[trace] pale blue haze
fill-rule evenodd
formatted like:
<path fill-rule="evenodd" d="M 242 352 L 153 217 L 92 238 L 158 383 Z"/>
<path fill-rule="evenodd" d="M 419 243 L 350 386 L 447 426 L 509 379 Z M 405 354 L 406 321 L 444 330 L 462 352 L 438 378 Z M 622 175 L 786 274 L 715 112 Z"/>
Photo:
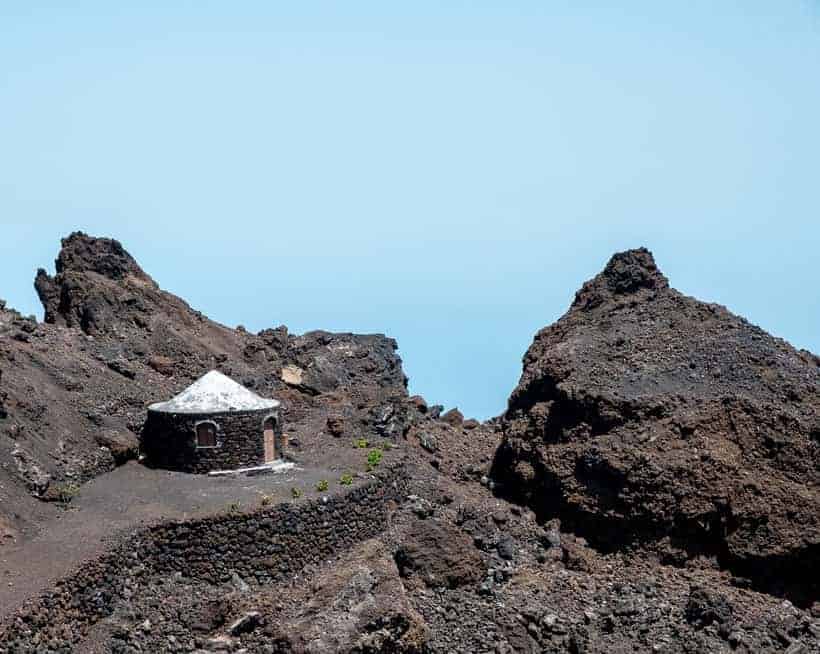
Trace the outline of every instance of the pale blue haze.
<path fill-rule="evenodd" d="M 285 322 L 294 333 L 316 328 L 386 333 L 398 339 L 412 391 L 481 418 L 500 413 L 520 371 L 520 359 L 536 330 L 562 315 L 580 284 L 600 270 L 613 251 L 646 244 L 676 288 L 718 302 L 800 347 L 820 352 L 820 4 L 816 2 L 414 2 L 2 2 L 0 16 L 0 294 L 22 312 L 42 314 L 31 284 L 37 265 L 51 268 L 60 237 L 75 229 L 119 238 L 160 284 L 218 321 L 255 330 Z"/>

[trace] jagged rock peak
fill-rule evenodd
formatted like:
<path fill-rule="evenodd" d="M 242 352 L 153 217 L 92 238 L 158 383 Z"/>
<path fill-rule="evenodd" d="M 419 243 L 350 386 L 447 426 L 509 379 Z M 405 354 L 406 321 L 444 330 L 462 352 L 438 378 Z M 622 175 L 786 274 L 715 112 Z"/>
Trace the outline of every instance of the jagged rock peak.
<path fill-rule="evenodd" d="M 797 350 L 722 307 L 688 297 L 672 289 L 645 248 L 615 254 L 602 273 L 583 285 L 570 312 L 538 332 L 524 359 L 521 379 L 511 397 L 502 424 L 504 439 L 495 456 L 491 476 L 500 492 L 532 507 L 543 520 L 558 518 L 600 549 L 608 551 L 644 548 L 677 565 L 707 555 L 735 574 L 749 578 L 758 587 L 809 604 L 820 595 L 820 583 L 804 571 L 820 568 L 820 379 L 814 356 Z"/>
<path fill-rule="evenodd" d="M 591 308 L 617 296 L 634 294 L 642 290 L 656 291 L 669 287 L 669 282 L 657 266 L 651 252 L 644 247 L 617 253 L 613 255 L 602 272 L 591 280 L 586 282 L 576 295 L 572 308 Z"/>
<path fill-rule="evenodd" d="M 61 240 L 61 250 L 55 262 L 56 274 L 52 277 L 42 268 L 38 270 L 34 284 L 45 311 L 44 322 L 72 327 L 78 326 L 90 334 L 106 331 L 115 324 L 125 322 L 143 324 L 160 302 L 183 304 L 174 298 L 162 295 L 156 282 L 146 273 L 120 243 L 114 239 L 93 237 L 78 231 Z"/>
<path fill-rule="evenodd" d="M 59 275 L 68 272 L 94 272 L 114 280 L 122 279 L 129 275 L 146 280 L 151 278 L 143 271 L 134 258 L 127 252 L 119 241 L 109 238 L 93 237 L 77 230 L 61 240 L 61 250 L 55 262 L 56 271 Z"/>

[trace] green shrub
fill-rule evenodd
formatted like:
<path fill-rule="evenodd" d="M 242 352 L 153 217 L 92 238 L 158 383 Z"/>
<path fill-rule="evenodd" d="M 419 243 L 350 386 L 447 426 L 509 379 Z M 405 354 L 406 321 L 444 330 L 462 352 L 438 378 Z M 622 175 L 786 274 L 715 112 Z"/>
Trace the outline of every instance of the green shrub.
<path fill-rule="evenodd" d="M 352 485 L 353 481 L 353 477 L 350 473 L 346 473 L 341 476 L 339 481 L 341 485 L 348 486 Z"/>
<path fill-rule="evenodd" d="M 264 506 L 268 506 L 272 503 L 273 499 L 271 496 L 263 494 L 261 498 L 261 505 Z"/>
<path fill-rule="evenodd" d="M 359 449 L 365 449 L 367 448 L 369 444 L 367 440 L 363 438 L 360 438 L 353 441 L 353 447 Z"/>
<path fill-rule="evenodd" d="M 323 479 L 316 483 L 316 490 L 319 492 L 323 492 L 327 491 L 329 487 L 329 482 L 325 479 Z"/>
<path fill-rule="evenodd" d="M 371 470 L 379 465 L 383 457 L 383 453 L 379 448 L 375 448 L 370 450 L 367 457 L 367 462 L 368 470 Z"/>
<path fill-rule="evenodd" d="M 68 482 L 58 487 L 57 493 L 58 501 L 64 505 L 68 505 L 71 501 L 80 491 L 80 485 L 70 482 Z"/>
<path fill-rule="evenodd" d="M 299 488 L 293 487 L 291 489 L 291 494 L 294 499 L 297 499 L 302 496 L 302 492 Z"/>
<path fill-rule="evenodd" d="M 230 503 L 228 507 L 228 511 L 231 513 L 238 513 L 241 505 L 239 501 L 235 501 Z"/>

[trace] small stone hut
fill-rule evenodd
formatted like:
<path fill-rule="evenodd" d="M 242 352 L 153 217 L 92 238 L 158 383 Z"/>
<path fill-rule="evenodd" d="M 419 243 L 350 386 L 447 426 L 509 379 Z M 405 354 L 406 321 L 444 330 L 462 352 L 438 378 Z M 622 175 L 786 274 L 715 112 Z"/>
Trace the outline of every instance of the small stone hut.
<path fill-rule="evenodd" d="M 206 374 L 185 390 L 170 400 L 150 405 L 142 436 L 142 452 L 151 466 L 194 473 L 198 473 L 260 466 L 284 458 L 285 446 L 279 416 L 280 402 L 259 396 L 214 369 Z"/>

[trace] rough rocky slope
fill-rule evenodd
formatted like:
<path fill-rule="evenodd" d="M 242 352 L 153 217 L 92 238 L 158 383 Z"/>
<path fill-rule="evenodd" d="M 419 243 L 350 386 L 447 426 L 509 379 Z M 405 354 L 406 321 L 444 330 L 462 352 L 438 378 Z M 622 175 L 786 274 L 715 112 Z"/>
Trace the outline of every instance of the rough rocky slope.
<path fill-rule="evenodd" d="M 386 531 L 318 565 L 307 566 L 283 584 L 259 585 L 251 578 L 231 574 L 220 580 L 185 573 L 150 575 L 139 566 L 129 570 L 128 596 L 70 651 L 51 645 L 45 652 L 213 652 L 293 653 L 368 652 L 510 654 L 514 653 L 623 654 L 634 652 L 756 654 L 773 652 L 807 654 L 820 649 L 820 618 L 775 597 L 732 585 L 728 576 L 714 568 L 661 566 L 650 557 L 599 552 L 553 519 L 541 524 L 534 512 L 491 494 L 488 480 L 473 479 L 469 471 L 485 470 L 497 442 L 497 432 L 484 426 L 462 429 L 428 416 L 417 418 L 413 429 L 425 439 L 410 437 L 398 447 L 407 462 L 410 485 L 407 497 L 392 510 Z M 436 453 L 429 452 L 430 436 L 435 437 Z M 457 460 L 463 465 L 449 467 L 444 462 Z"/>
<path fill-rule="evenodd" d="M 53 278 L 40 269 L 34 284 L 46 310 L 43 324 L 0 306 L 0 541 L 37 525 L 49 508 L 32 499 L 58 499 L 74 492 L 78 484 L 136 455 L 147 403 L 170 398 L 206 371 L 216 368 L 264 396 L 275 396 L 285 404 L 285 429 L 296 446 L 332 428 L 337 436 L 396 437 L 404 430 L 406 383 L 394 341 L 381 335 L 336 334 L 320 331 L 292 336 L 284 326 L 254 334 L 215 323 L 177 297 L 160 289 L 117 241 L 74 233 L 63 240 Z"/>
<path fill-rule="evenodd" d="M 57 276 L 37 275 L 50 323 L 38 324 L 5 310 L 0 318 L 0 514 L 53 508 L 28 494 L 52 492 L 105 466 L 130 455 L 145 403 L 180 389 L 213 364 L 259 392 L 285 400 L 288 425 L 305 459 L 363 438 L 392 442 L 389 457 L 405 462 L 407 494 L 389 500 L 384 531 L 273 583 L 260 583 L 252 560 L 220 576 L 198 574 L 196 565 L 172 574 L 130 565 L 122 598 L 110 598 L 87 587 L 79 599 L 111 607 L 78 641 L 70 626 L 88 617 L 71 607 L 48 628 L 56 637 L 1 651 L 135 653 L 142 652 L 336 652 L 625 654 L 629 652 L 806 654 L 820 650 L 820 604 L 817 589 L 818 362 L 718 307 L 697 302 L 673 291 L 644 249 L 616 255 L 603 273 L 583 287 L 567 315 L 537 336 L 505 416 L 482 424 L 407 395 L 394 343 L 383 337 L 315 333 L 293 338 L 282 328 L 255 335 L 214 324 L 158 288 L 114 242 L 74 234 L 65 241 Z M 249 534 L 224 531 L 223 553 L 248 548 Z M 42 491 L 32 482 L 38 469 L 48 474 Z M 65 424 L 61 446 L 55 447 L 54 426 Z M 13 504 L 9 492 L 20 492 L 31 504 Z M 269 534 L 260 529 L 252 538 L 263 547 Z M 127 500 L 130 484 L 118 487 L 119 501 Z M 337 532 L 319 517 L 314 526 Z"/>
<path fill-rule="evenodd" d="M 696 561 L 731 570 L 739 584 L 750 583 L 807 605 L 817 598 L 820 563 L 820 359 L 806 351 L 799 351 L 717 305 L 703 303 L 673 290 L 646 249 L 616 253 L 601 274 L 582 286 L 568 312 L 556 323 L 540 331 L 525 356 L 523 373 L 503 419 L 504 441 L 496 454 L 492 474 L 503 495 L 533 507 L 542 519 L 554 517 L 604 551 L 640 548 L 656 553 L 662 562 L 681 564 Z"/>

